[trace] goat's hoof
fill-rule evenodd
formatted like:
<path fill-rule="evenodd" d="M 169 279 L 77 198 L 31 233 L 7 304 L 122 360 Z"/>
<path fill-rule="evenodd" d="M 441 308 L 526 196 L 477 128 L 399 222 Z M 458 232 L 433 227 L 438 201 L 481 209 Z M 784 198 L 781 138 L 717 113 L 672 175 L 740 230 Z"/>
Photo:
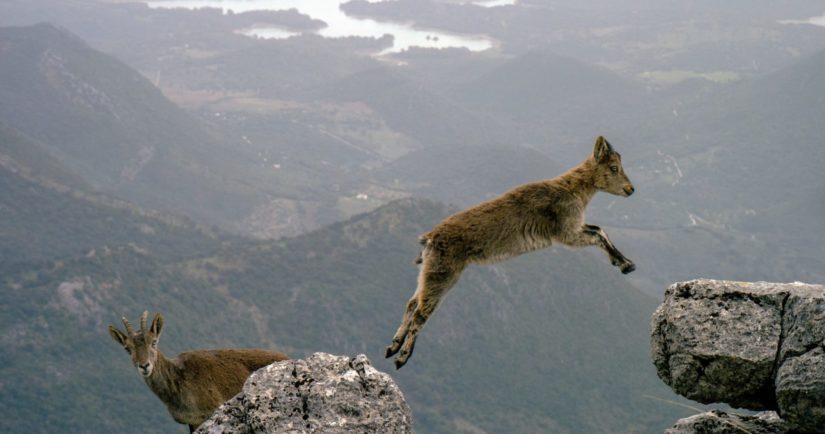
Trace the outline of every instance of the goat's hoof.
<path fill-rule="evenodd" d="M 633 272 L 636 268 L 635 264 L 631 262 L 625 264 L 621 267 L 621 271 L 623 274 L 627 274 Z"/>
<path fill-rule="evenodd" d="M 400 369 L 402 367 L 406 364 L 406 360 L 395 359 L 394 363 L 396 370 Z"/>
<path fill-rule="evenodd" d="M 398 352 L 398 348 L 394 348 L 394 345 L 391 345 L 387 347 L 385 351 L 385 358 L 389 358 L 391 357 Z"/>

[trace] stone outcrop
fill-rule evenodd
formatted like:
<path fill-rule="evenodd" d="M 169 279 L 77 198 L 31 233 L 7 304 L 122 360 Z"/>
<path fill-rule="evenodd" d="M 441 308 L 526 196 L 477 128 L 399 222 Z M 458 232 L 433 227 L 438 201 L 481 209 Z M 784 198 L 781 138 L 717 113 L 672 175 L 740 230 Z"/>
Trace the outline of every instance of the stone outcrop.
<path fill-rule="evenodd" d="M 222 434 L 271 433 L 412 433 L 410 410 L 399 388 L 388 374 L 377 371 L 365 355 L 353 357 L 316 353 L 306 359 L 285 361 L 273 364 L 253 373 L 244 385 L 242 392 L 223 405 L 198 429 L 198 433 Z"/>
<path fill-rule="evenodd" d="M 733 406 L 757 410 L 775 410 L 789 429 L 802 433 L 825 432 L 825 313 L 825 286 L 796 283 L 788 284 L 695 280 L 674 284 L 666 291 L 665 300 L 653 315 L 651 343 L 653 360 L 660 378 L 678 393 L 688 398 L 704 403 L 726 402 Z"/>
<path fill-rule="evenodd" d="M 786 423 L 780 419 L 776 413 L 771 411 L 758 413 L 752 416 L 738 415 L 715 410 L 681 419 L 671 428 L 665 431 L 665 434 L 696 434 L 700 433 L 711 434 L 790 434 Z"/>

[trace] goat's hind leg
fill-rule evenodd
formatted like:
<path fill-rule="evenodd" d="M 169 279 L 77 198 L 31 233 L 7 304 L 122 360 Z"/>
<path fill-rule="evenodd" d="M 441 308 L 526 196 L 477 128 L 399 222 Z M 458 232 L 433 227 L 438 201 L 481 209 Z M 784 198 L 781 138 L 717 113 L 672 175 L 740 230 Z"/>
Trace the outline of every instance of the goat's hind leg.
<path fill-rule="evenodd" d="M 406 364 L 414 349 L 417 336 L 430 316 L 438 306 L 446 292 L 455 285 L 463 269 L 443 269 L 435 272 L 429 271 L 427 267 L 423 267 L 417 293 L 417 305 L 406 332 L 406 338 L 401 347 L 400 353 L 394 362 L 397 370 Z"/>
<path fill-rule="evenodd" d="M 392 344 L 385 349 L 385 357 L 388 358 L 397 353 L 400 349 L 405 340 L 413 318 L 413 315 L 418 306 L 418 296 L 417 291 L 409 301 L 408 301 L 401 323 L 392 340 Z"/>

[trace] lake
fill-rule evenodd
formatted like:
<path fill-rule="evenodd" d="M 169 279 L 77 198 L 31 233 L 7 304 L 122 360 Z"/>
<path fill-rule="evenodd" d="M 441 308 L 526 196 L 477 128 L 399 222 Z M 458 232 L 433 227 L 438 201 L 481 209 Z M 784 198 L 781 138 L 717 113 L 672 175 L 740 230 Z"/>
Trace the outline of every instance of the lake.
<path fill-rule="evenodd" d="M 209 8 L 221 9 L 225 13 L 229 12 L 240 13 L 255 10 L 269 10 L 280 11 L 293 9 L 312 18 L 324 21 L 328 25 L 317 32 L 321 36 L 333 38 L 354 36 L 358 37 L 379 38 L 387 34 L 395 36 L 393 46 L 378 54 L 397 53 L 412 47 L 441 48 L 466 48 L 472 51 L 482 51 L 493 48 L 495 41 L 484 35 L 470 35 L 453 33 L 441 30 L 416 27 L 411 24 L 349 16 L 340 9 L 340 5 L 347 2 L 340 0 L 160 0 L 151 0 L 144 2 L 153 8 L 184 8 L 188 9 Z M 252 37 L 283 39 L 301 34 L 277 27 L 257 27 L 243 30 L 239 33 Z M 516 4 L 514 0 L 483 0 L 470 3 L 483 7 L 498 7 Z"/>
<path fill-rule="evenodd" d="M 809 24 L 814 25 L 821 26 L 825 27 L 825 14 L 813 17 L 803 20 L 795 20 L 791 19 L 787 20 L 780 20 L 779 23 L 782 24 Z"/>

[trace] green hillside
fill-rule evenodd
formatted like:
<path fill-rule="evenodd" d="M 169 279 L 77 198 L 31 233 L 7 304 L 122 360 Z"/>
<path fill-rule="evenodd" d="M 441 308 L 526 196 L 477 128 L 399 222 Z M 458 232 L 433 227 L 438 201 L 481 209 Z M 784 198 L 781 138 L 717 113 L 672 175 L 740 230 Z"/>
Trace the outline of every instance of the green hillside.
<path fill-rule="evenodd" d="M 207 232 L 188 218 L 140 209 L 131 203 L 94 192 L 78 177 L 64 167 L 40 146 L 8 128 L 0 127 L 0 235 L 0 275 L 33 267 L 32 263 L 41 263 L 83 254 L 97 248 L 130 245 L 162 259 L 179 259 L 217 249 L 228 236 Z"/>
<path fill-rule="evenodd" d="M 190 295 L 182 297 L 174 275 L 164 270 L 163 263 L 130 247 L 107 249 L 99 248 L 93 253 L 17 274 L 4 274 L 0 307 L 0 326 L 5 350 L 0 354 L 3 414 L 14 416 L 0 419 L 0 431 L 8 433 L 89 432 L 114 432 L 151 433 L 174 432 L 177 428 L 161 402 L 152 396 L 135 371 L 127 355 L 112 342 L 106 331 L 109 322 L 119 323 L 120 316 L 126 314 L 133 318 L 143 309 L 160 310 L 178 315 L 170 325 L 190 325 L 186 329 L 164 335 L 164 348 L 182 350 L 192 343 L 201 344 L 209 339 L 208 332 L 219 332 L 225 345 L 231 342 L 241 345 L 259 344 L 243 337 L 251 325 L 244 316 L 225 310 L 225 300 L 187 285 L 185 291 Z"/>
<path fill-rule="evenodd" d="M 693 153 L 704 156 L 712 153 L 715 158 L 698 160 L 706 164 L 697 168 L 700 176 L 712 171 L 737 181 L 714 187 L 728 197 L 742 195 L 741 207 L 756 209 L 757 213 L 750 218 L 742 218 L 738 225 L 747 231 L 765 234 L 778 231 L 786 233 L 770 238 L 801 245 L 820 247 L 825 238 L 825 221 L 821 217 L 825 212 L 825 183 L 819 175 L 819 168 L 825 160 L 825 149 L 822 145 L 825 134 L 825 50 L 824 50 L 786 69 L 761 79 L 746 83 L 712 101 L 718 109 L 708 113 L 697 114 L 696 122 L 710 123 L 714 121 L 726 127 L 710 137 L 699 136 L 697 141 L 685 146 Z M 696 185 L 706 187 L 706 183 Z"/>
<path fill-rule="evenodd" d="M 560 155 L 571 142 L 587 137 L 603 134 L 614 137 L 629 130 L 631 125 L 639 120 L 639 115 L 644 116 L 651 102 L 650 97 L 641 83 L 623 77 L 609 70 L 553 53 L 546 50 L 539 50 L 523 54 L 460 86 L 453 91 L 457 99 L 465 105 L 494 114 L 498 117 L 516 123 L 528 132 L 523 133 L 536 142 L 544 149 Z M 578 155 L 562 155 L 566 163 L 579 162 Z"/>
<path fill-rule="evenodd" d="M 91 190 L 91 186 L 87 183 L 82 178 L 65 167 L 63 163 L 57 158 L 46 150 L 45 147 L 20 134 L 20 132 L 0 123 L 0 155 L 2 159 L 0 165 L 5 169 L 25 178 L 35 179 L 45 184 L 56 185 L 85 190 Z"/>
<path fill-rule="evenodd" d="M 138 167 L 133 175 L 123 173 L 130 163 L 135 164 L 141 153 L 158 152 L 165 156 L 176 147 L 195 144 L 208 140 L 201 127 L 167 100 L 144 78 L 119 61 L 92 49 L 81 40 L 66 30 L 46 24 L 27 27 L 9 27 L 0 29 L 0 39 L 4 45 L 4 61 L 0 67 L 0 119 L 31 137 L 49 146 L 76 169 L 89 172 L 86 176 L 97 184 L 122 182 L 139 174 Z"/>
<path fill-rule="evenodd" d="M 137 376 L 123 351 L 109 339 L 104 327 L 126 313 L 132 318 L 145 309 L 162 311 L 168 320 L 162 348 L 169 355 L 192 348 L 223 346 L 274 346 L 298 358 L 316 351 L 352 354 L 365 352 L 381 370 L 391 371 L 408 397 L 419 432 L 590 432 L 659 432 L 682 412 L 647 397 L 671 395 L 657 380 L 647 358 L 647 322 L 656 302 L 633 288 L 604 261 L 596 261 L 588 253 L 556 249 L 525 256 L 494 267 L 471 268 L 428 325 L 408 366 L 397 372 L 380 355 L 399 321 L 404 302 L 413 293 L 416 271 L 412 261 L 417 252 L 416 236 L 449 212 L 444 206 L 422 200 L 404 200 L 293 240 L 225 246 L 217 253 L 182 261 L 163 261 L 132 247 L 97 249 L 95 253 L 3 277 L 0 329 L 5 348 L 0 365 L 0 378 L 19 380 L 3 383 L 2 406 L 21 417 L 2 419 L 2 432 L 49 432 L 55 430 L 97 432 L 169 432 L 177 427 Z M 45 421 L 35 417 L 33 412 L 49 414 Z"/>
<path fill-rule="evenodd" d="M 354 73 L 347 77 L 323 87 L 316 97 L 339 101 L 360 101 L 365 103 L 382 116 L 389 126 L 414 138 L 427 146 L 438 145 L 483 145 L 509 143 L 513 140 L 511 133 L 518 130 L 504 130 L 496 117 L 490 115 L 460 104 L 439 92 L 423 86 L 417 79 L 408 77 L 404 74 L 386 67 L 380 67 Z"/>
<path fill-rule="evenodd" d="M 254 151 L 236 147 L 239 137 L 232 138 L 196 120 L 166 99 L 156 87 L 140 74 L 114 58 L 91 48 L 70 32 L 47 23 L 33 26 L 0 28 L 0 43 L 3 47 L 4 60 L 0 65 L 0 121 L 42 144 L 70 170 L 99 190 L 122 197 L 149 208 L 170 210 L 188 215 L 202 222 L 230 227 L 251 213 L 254 207 L 270 198 L 271 189 L 267 188 L 272 170 L 253 165 Z"/>
<path fill-rule="evenodd" d="M 825 85 L 825 51 L 821 51 L 787 68 L 761 78 L 736 84 L 682 103 L 672 110 L 674 114 L 651 126 L 646 133 L 649 140 L 635 157 L 634 163 L 642 169 L 640 176 L 649 186 L 648 200 L 654 205 L 635 208 L 620 206 L 615 212 L 637 216 L 644 223 L 663 224 L 665 220 L 682 225 L 690 224 L 689 214 L 693 214 L 730 233 L 769 241 L 792 248 L 807 255 L 818 256 L 825 237 L 825 185 L 818 173 L 825 156 L 822 139 L 825 135 Z"/>

